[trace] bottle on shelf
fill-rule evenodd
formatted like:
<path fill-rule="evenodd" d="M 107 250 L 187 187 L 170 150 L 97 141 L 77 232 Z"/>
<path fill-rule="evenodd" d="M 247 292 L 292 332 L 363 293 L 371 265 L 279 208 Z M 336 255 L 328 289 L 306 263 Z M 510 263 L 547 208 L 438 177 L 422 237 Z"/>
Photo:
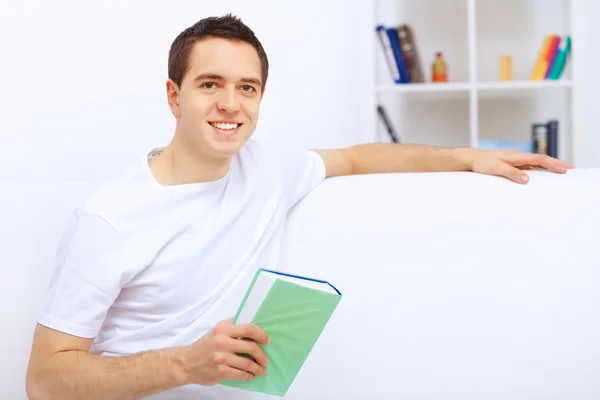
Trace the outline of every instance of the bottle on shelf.
<path fill-rule="evenodd" d="M 448 69 L 447 64 L 443 57 L 443 53 L 439 51 L 435 53 L 435 57 L 432 63 L 431 68 L 431 78 L 432 82 L 448 82 Z"/>

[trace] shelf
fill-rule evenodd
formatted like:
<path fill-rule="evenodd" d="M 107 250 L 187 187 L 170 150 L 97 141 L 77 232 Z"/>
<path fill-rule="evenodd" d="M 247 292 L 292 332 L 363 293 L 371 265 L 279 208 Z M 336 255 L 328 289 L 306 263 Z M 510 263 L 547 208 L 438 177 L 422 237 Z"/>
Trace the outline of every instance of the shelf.
<path fill-rule="evenodd" d="M 467 91 L 471 88 L 469 83 L 414 83 L 410 84 L 400 84 L 380 85 L 375 88 L 379 92 L 390 92 L 413 93 L 432 93 L 455 92 Z"/>
<path fill-rule="evenodd" d="M 571 88 L 573 83 L 569 80 L 546 80 L 542 81 L 533 81 L 483 82 L 478 82 L 472 86 L 478 91 L 514 91 L 542 89 L 561 88 Z M 398 84 L 382 85 L 376 86 L 376 91 L 379 92 L 420 93 L 432 93 L 463 92 L 468 91 L 472 88 L 470 83 L 416 83 L 412 84 Z"/>
<path fill-rule="evenodd" d="M 569 80 L 546 80 L 542 81 L 526 81 L 492 82 L 479 82 L 476 86 L 478 91 L 512 90 L 544 89 L 557 88 L 570 88 L 573 83 Z"/>
<path fill-rule="evenodd" d="M 531 136 L 531 123 L 557 119 L 560 124 L 559 154 L 567 161 L 577 163 L 577 156 L 584 153 L 587 133 L 581 105 L 585 102 L 582 93 L 575 87 L 587 84 L 581 73 L 586 70 L 584 58 L 569 55 L 561 79 L 536 81 L 529 80 L 546 35 L 555 32 L 580 39 L 586 35 L 582 25 L 585 8 L 574 0 L 536 0 L 532 2 L 491 0 L 431 0 L 413 1 L 375 0 L 375 23 L 397 28 L 400 24 L 409 24 L 413 29 L 419 58 L 427 82 L 421 83 L 397 84 L 392 81 L 385 51 L 377 37 L 372 41 L 376 47 L 372 88 L 373 99 L 386 108 L 391 123 L 407 142 L 447 146 L 462 145 L 477 146 L 481 139 L 508 140 L 526 140 Z M 431 83 L 431 63 L 439 50 L 443 53 L 448 66 L 450 83 Z M 499 81 L 501 55 L 511 55 L 511 81 Z M 385 130 L 374 111 L 377 137 L 386 139 Z M 577 48 L 585 55 L 585 43 Z"/>

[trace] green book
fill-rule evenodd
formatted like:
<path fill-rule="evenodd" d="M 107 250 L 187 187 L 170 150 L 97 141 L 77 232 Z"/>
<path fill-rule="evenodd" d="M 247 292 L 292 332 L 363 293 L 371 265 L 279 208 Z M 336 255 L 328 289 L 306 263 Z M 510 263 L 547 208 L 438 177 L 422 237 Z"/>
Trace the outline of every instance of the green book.
<path fill-rule="evenodd" d="M 341 299 L 341 294 L 334 286 L 327 282 L 264 269 L 258 269 L 234 318 L 233 323 L 253 323 L 265 331 L 271 337 L 268 345 L 259 344 L 268 358 L 265 376 L 255 376 L 253 381 L 231 380 L 222 382 L 221 385 L 277 396 L 284 396 L 287 392 L 331 317 Z"/>

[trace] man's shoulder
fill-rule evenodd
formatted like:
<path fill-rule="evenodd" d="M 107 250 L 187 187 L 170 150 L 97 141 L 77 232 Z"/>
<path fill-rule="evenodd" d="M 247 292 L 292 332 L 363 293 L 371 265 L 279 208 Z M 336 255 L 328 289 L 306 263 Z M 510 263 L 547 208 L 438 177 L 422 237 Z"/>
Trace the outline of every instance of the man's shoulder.
<path fill-rule="evenodd" d="M 149 185 L 145 184 L 142 178 L 142 169 L 138 166 L 131 166 L 118 174 L 100 183 L 91 193 L 84 202 L 80 208 L 88 213 L 96 215 L 112 223 L 118 216 L 138 208 L 140 205 L 149 194 Z"/>
<path fill-rule="evenodd" d="M 300 164 L 305 161 L 307 155 L 311 154 L 312 150 L 301 147 L 283 143 L 272 139 L 261 138 L 259 139 L 252 138 L 245 143 L 238 155 L 241 162 L 248 164 L 251 162 L 272 167 L 283 167 L 287 165 Z"/>
<path fill-rule="evenodd" d="M 242 162 L 246 162 L 246 163 L 254 161 L 259 162 L 264 162 L 269 160 L 273 154 L 273 146 L 270 142 L 263 140 L 251 138 L 244 144 L 237 155 L 238 159 Z"/>

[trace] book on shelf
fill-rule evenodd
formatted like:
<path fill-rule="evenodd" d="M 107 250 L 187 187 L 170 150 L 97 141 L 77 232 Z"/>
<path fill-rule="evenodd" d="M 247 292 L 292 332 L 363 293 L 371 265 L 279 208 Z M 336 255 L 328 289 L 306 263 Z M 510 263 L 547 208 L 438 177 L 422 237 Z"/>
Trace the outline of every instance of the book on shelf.
<path fill-rule="evenodd" d="M 559 125 L 558 120 L 552 119 L 542 123 L 533 123 L 531 128 L 532 152 L 534 153 L 548 155 L 555 158 L 558 158 L 558 137 Z"/>
<path fill-rule="evenodd" d="M 378 36 L 380 44 L 383 50 L 389 71 L 394 82 L 398 84 L 415 83 L 420 83 L 425 82 L 425 79 L 420 57 L 416 43 L 416 39 L 412 28 L 409 24 L 404 24 L 394 27 L 387 27 L 381 24 L 376 26 L 376 32 Z"/>
<path fill-rule="evenodd" d="M 233 323 L 253 323 L 265 331 L 271 339 L 267 345 L 259 344 L 267 356 L 268 362 L 265 376 L 256 376 L 252 381 L 236 380 L 223 381 L 221 385 L 256 392 L 283 397 L 289 389 L 340 302 L 342 295 L 334 286 L 325 281 L 264 269 L 258 269 L 251 282 L 234 318 Z"/>
<path fill-rule="evenodd" d="M 571 37 L 568 35 L 561 36 L 557 34 L 547 34 L 544 38 L 531 74 L 530 79 L 535 81 L 548 80 L 555 80 L 560 79 L 564 71 L 571 49 Z"/>
<path fill-rule="evenodd" d="M 376 109 L 377 109 L 377 113 L 387 132 L 390 138 L 393 143 L 400 143 L 400 140 L 395 129 L 394 128 L 389 118 L 386 110 L 383 105 L 379 104 Z"/>

